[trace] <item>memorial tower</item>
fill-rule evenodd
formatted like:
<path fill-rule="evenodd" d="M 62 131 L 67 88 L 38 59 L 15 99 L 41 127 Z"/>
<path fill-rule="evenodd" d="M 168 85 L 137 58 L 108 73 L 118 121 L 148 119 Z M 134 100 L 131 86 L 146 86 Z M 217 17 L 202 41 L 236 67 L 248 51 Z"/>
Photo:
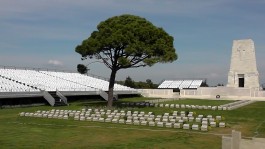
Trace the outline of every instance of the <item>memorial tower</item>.
<path fill-rule="evenodd" d="M 228 82 L 227 87 L 233 87 L 250 88 L 260 89 L 259 80 L 259 74 L 257 68 L 256 62 L 255 49 L 253 40 L 249 39 L 244 39 L 246 40 L 234 40 L 233 42 L 231 59 L 230 70 L 228 74 Z"/>

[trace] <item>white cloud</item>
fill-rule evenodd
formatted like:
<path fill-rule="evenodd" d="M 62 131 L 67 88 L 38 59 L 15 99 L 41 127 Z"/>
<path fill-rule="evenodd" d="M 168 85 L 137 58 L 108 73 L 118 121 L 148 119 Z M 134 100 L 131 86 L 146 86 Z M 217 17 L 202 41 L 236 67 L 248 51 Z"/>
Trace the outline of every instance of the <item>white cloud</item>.
<path fill-rule="evenodd" d="M 61 61 L 57 60 L 50 60 L 49 59 L 48 64 L 56 66 L 63 66 L 63 63 Z"/>

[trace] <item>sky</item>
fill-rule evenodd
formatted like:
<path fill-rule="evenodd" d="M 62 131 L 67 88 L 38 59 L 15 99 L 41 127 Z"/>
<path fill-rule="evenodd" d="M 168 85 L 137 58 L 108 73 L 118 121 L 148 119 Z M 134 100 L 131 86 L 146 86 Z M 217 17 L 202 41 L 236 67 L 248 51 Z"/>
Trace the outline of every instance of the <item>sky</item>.
<path fill-rule="evenodd" d="M 130 14 L 139 16 L 145 18 L 156 26 L 161 27 L 169 34 L 174 37 L 174 46 L 179 58 L 172 63 L 160 64 L 156 64 L 152 67 L 148 67 L 120 70 L 117 75 L 116 80 L 124 80 L 129 76 L 136 81 L 144 81 L 150 78 L 154 83 L 159 83 L 166 79 L 207 79 L 207 83 L 211 85 L 223 84 L 227 84 L 227 75 L 229 70 L 232 47 L 233 40 L 248 39 L 252 39 L 255 45 L 257 64 L 261 84 L 265 83 L 265 0 L 154 0 L 46 0 L 0 0 L 0 66 L 29 67 L 73 71 L 75 71 L 78 63 L 89 64 L 90 73 L 107 78 L 110 76 L 110 70 L 101 63 L 91 61 L 81 61 L 81 56 L 75 52 L 75 47 L 80 44 L 83 40 L 89 37 L 99 23 L 111 17 L 124 14 Z"/>

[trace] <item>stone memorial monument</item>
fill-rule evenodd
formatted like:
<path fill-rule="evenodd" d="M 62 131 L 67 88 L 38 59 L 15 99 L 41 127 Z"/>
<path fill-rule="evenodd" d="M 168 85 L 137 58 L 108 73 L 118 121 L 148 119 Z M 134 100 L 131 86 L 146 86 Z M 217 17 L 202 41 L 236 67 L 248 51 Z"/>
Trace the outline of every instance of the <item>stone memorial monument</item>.
<path fill-rule="evenodd" d="M 227 87 L 233 87 L 257 89 L 257 91 L 260 87 L 259 82 L 259 74 L 257 69 L 256 62 L 255 49 L 253 40 L 249 39 L 244 39 L 246 40 L 234 40 L 233 43 L 231 59 L 230 70 L 228 74 L 228 82 Z"/>

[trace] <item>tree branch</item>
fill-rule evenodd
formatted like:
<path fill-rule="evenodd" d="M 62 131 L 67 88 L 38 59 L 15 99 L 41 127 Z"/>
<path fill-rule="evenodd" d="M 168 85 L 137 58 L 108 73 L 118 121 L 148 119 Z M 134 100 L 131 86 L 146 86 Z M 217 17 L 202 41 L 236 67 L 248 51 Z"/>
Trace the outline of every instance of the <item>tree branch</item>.
<path fill-rule="evenodd" d="M 111 69 L 112 68 L 110 63 L 107 62 L 109 61 L 104 58 L 98 53 L 97 56 L 100 58 L 98 59 L 102 59 L 103 63 L 109 68 Z"/>

